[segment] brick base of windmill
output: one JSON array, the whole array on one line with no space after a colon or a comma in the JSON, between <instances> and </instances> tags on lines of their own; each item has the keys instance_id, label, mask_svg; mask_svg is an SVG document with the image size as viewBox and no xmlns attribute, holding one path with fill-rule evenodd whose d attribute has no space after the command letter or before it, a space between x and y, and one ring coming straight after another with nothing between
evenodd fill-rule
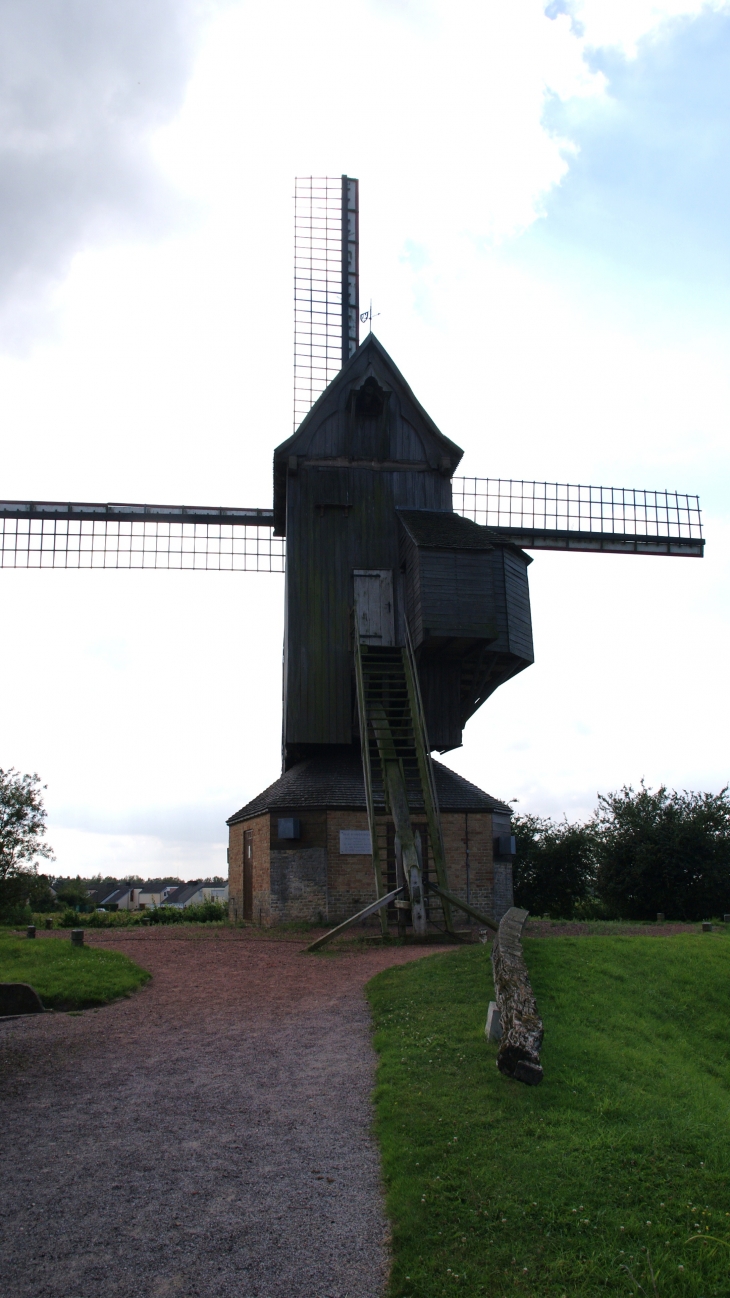
<instances>
[{"instance_id":1,"label":"brick base of windmill","mask_svg":"<svg viewBox=\"0 0 730 1298\"><path fill-rule=\"evenodd\" d=\"M336 926L375 898L361 751L355 746L306 758L229 818L229 893L231 918L268 926L299 921ZM498 922L513 903L511 857L499 855L500 841L509 836L510 808L439 763L433 763L451 892ZM395 886L394 834L381 806L382 823L379 827L384 889ZM412 810L414 828L427 840L425 817L415 805ZM435 896L429 906L432 928L441 926L443 916ZM394 906L388 920L395 926L398 916ZM379 928L377 914L367 922ZM472 922L464 915L464 927Z\"/></svg>"}]
</instances>

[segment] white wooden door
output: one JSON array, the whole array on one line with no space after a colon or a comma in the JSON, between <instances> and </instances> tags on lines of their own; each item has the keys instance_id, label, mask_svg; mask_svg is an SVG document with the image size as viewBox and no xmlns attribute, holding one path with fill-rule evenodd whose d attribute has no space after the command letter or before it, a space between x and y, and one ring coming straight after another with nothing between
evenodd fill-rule
<instances>
[{"instance_id":1,"label":"white wooden door","mask_svg":"<svg viewBox=\"0 0 730 1298\"><path fill-rule=\"evenodd\" d=\"M395 643L394 634L393 579L391 570L354 570L354 590L355 612L360 639L364 643L391 647Z\"/></svg>"}]
</instances>

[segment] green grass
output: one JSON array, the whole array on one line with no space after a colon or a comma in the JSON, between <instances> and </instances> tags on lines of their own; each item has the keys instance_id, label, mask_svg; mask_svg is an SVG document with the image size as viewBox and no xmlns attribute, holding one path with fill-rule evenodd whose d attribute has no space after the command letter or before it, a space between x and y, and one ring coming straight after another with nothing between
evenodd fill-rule
<instances>
[{"instance_id":1,"label":"green grass","mask_svg":"<svg viewBox=\"0 0 730 1298\"><path fill-rule=\"evenodd\" d=\"M0 982L27 982L35 988L46 1008L75 1010L104 1004L119 997L128 995L148 981L151 975L120 953L72 945L71 940L38 938L31 940L0 934Z\"/></svg>"},{"instance_id":2,"label":"green grass","mask_svg":"<svg viewBox=\"0 0 730 1298\"><path fill-rule=\"evenodd\" d=\"M487 1005L493 994L488 948L479 947L432 957L380 973L368 986L380 1060L374 1100L393 1232L392 1297L435 1298L454 1293L494 1298L620 1294L708 1297L730 1294L730 943L722 934L656 938L616 936L525 940L525 953L545 1029L543 1085L533 1088L505 1079L495 1068L497 1048L483 1038Z\"/></svg>"}]
</instances>

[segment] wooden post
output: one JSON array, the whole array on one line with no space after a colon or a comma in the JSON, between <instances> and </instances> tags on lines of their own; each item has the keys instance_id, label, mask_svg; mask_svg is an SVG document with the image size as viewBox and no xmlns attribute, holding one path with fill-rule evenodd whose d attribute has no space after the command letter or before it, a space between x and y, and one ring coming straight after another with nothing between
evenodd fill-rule
<instances>
[{"instance_id":1,"label":"wooden post","mask_svg":"<svg viewBox=\"0 0 730 1298\"><path fill-rule=\"evenodd\" d=\"M413 932L420 936L426 936L427 924L423 884L419 860L400 763L396 760L382 761L391 812L396 830L401 842L402 860L404 873L410 897Z\"/></svg>"},{"instance_id":2,"label":"wooden post","mask_svg":"<svg viewBox=\"0 0 730 1298\"><path fill-rule=\"evenodd\" d=\"M367 814L371 837L371 849L376 897L381 898L384 892L373 797L367 726L367 717L360 641L356 617L354 623L355 649L355 675L361 745L361 752L366 799ZM380 908L381 933L384 938L389 936L387 915L384 908Z\"/></svg>"},{"instance_id":3,"label":"wooden post","mask_svg":"<svg viewBox=\"0 0 730 1298\"><path fill-rule=\"evenodd\" d=\"M84 946L84 929L72 929L71 934L71 941L74 946Z\"/></svg>"},{"instance_id":4,"label":"wooden post","mask_svg":"<svg viewBox=\"0 0 730 1298\"><path fill-rule=\"evenodd\" d=\"M371 710L373 728L378 748L385 786L385 791L396 832L400 839L404 874L410 897L413 931L420 936L426 936L427 922L423 883L401 764L398 758L386 710L382 705L374 705Z\"/></svg>"},{"instance_id":5,"label":"wooden post","mask_svg":"<svg viewBox=\"0 0 730 1298\"><path fill-rule=\"evenodd\" d=\"M27 925L27 938L31 939L35 939L36 935L36 929L35 925Z\"/></svg>"},{"instance_id":6,"label":"wooden post","mask_svg":"<svg viewBox=\"0 0 730 1298\"><path fill-rule=\"evenodd\" d=\"M408 624L406 619L406 645L402 651L404 667L414 729L414 735L432 852L439 886L443 889L442 905L446 929L453 934L454 928L449 903L446 899L448 884L442 829L424 714L418 679L418 673Z\"/></svg>"},{"instance_id":7,"label":"wooden post","mask_svg":"<svg viewBox=\"0 0 730 1298\"><path fill-rule=\"evenodd\" d=\"M404 896L395 901L398 935L402 938L406 937L407 919L407 912L410 908L410 903ZM402 853L400 839L396 833L394 843L394 848L396 872L396 886L402 888L405 893L405 877L403 869Z\"/></svg>"}]
</instances>

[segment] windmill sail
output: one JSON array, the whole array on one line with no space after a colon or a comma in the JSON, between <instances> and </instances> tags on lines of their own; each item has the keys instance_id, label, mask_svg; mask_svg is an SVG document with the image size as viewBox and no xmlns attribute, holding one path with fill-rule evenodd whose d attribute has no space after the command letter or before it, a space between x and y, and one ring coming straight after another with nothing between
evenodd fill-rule
<instances>
[{"instance_id":1,"label":"windmill sail","mask_svg":"<svg viewBox=\"0 0 730 1298\"><path fill-rule=\"evenodd\" d=\"M273 509L60 502L0 501L0 567L169 569L284 573L286 538L274 535ZM496 536L528 550L556 550L703 557L704 545L699 497L687 493L469 477L452 478L453 511L484 526Z\"/></svg>"},{"instance_id":2,"label":"windmill sail","mask_svg":"<svg viewBox=\"0 0 730 1298\"><path fill-rule=\"evenodd\" d=\"M359 339L359 188L357 178L343 177L297 177L295 184L294 306L295 314L294 345L294 430L298 427L317 399L357 348Z\"/></svg>"}]
</instances>

